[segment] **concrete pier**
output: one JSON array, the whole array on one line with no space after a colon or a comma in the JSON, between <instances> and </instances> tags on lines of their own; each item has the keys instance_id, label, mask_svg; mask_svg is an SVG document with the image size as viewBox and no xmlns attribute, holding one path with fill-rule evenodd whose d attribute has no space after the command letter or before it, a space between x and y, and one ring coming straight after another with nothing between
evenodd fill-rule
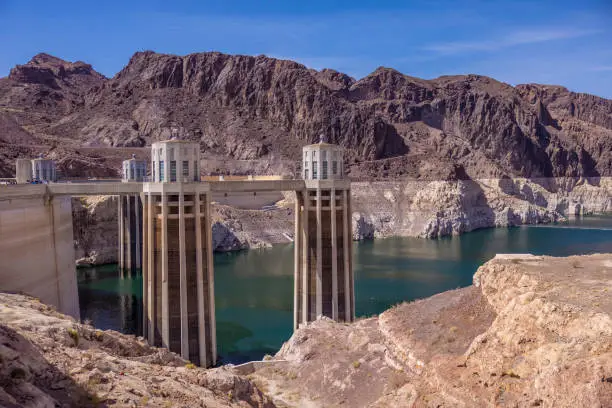
<instances>
[{"instance_id":1,"label":"concrete pier","mask_svg":"<svg viewBox=\"0 0 612 408\"><path fill-rule=\"evenodd\" d=\"M143 226L143 270L144 332L150 344L166 347L197 365L208 367L215 365L217 356L216 349L216 334L210 212L210 187L208 183L191 182L198 171L199 147L196 143L169 141L153 144L153 170L156 182L143 184L144 221Z\"/></svg>"},{"instance_id":2,"label":"concrete pier","mask_svg":"<svg viewBox=\"0 0 612 408\"><path fill-rule=\"evenodd\" d=\"M55 306L61 312L79 319L79 307L76 277L72 221L71 197L52 197L46 194L45 185L24 185L20 194L8 199L6 194L0 201L0 286L1 290L21 292L39 298L41 302Z\"/></svg>"},{"instance_id":3,"label":"concrete pier","mask_svg":"<svg viewBox=\"0 0 612 408\"><path fill-rule=\"evenodd\" d=\"M122 275L126 273L130 274L141 268L142 256L142 226L143 214L141 197L138 195L125 195L119 197L118 206L119 234L119 264Z\"/></svg>"},{"instance_id":4,"label":"concrete pier","mask_svg":"<svg viewBox=\"0 0 612 408\"><path fill-rule=\"evenodd\" d=\"M316 320L318 316L326 316L336 321L345 322L354 321L354 280L351 261L352 235L350 200L350 182L341 180L322 180L318 181L308 180L306 189L296 193L297 197L295 210L296 216L294 290L294 329L298 328L299 324Z\"/></svg>"},{"instance_id":5,"label":"concrete pier","mask_svg":"<svg viewBox=\"0 0 612 408\"><path fill-rule=\"evenodd\" d=\"M350 181L343 179L343 151L339 146L322 142L304 147L303 174L305 188L296 192L295 223L294 310L294 329L298 328L300 324L316 320L320 316L326 316L336 321L351 322L355 319L354 280L352 266L352 226L350 196Z\"/></svg>"},{"instance_id":6,"label":"concrete pier","mask_svg":"<svg viewBox=\"0 0 612 408\"><path fill-rule=\"evenodd\" d=\"M119 234L119 241L118 245L119 251L119 266L123 277L126 273L130 275L137 270L141 269L142 257L142 241L143 221L142 200L139 194L130 194L120 196L118 206ZM122 164L122 183L140 183L144 181L146 177L147 167L146 161L142 160L137 160L133 154L132 159L124 160Z\"/></svg>"}]
</instances>

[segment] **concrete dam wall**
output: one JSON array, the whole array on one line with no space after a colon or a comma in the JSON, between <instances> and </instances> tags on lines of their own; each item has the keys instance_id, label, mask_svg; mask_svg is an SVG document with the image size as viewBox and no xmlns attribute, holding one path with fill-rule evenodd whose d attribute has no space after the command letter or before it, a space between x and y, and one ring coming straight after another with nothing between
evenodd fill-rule
<instances>
[{"instance_id":1,"label":"concrete dam wall","mask_svg":"<svg viewBox=\"0 0 612 408\"><path fill-rule=\"evenodd\" d=\"M70 197L49 197L43 194L44 189L34 189L33 194L0 201L0 288L5 291L21 292L38 298L44 303L53 305L61 312L79 319L79 310L77 286L75 269L71 201Z\"/></svg>"}]
</instances>

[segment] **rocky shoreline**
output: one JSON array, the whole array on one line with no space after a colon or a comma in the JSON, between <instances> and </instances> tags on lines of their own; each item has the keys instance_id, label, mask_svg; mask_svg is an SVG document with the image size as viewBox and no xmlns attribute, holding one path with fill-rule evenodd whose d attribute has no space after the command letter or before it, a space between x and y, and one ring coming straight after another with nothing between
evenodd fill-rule
<instances>
[{"instance_id":1,"label":"rocky shoreline","mask_svg":"<svg viewBox=\"0 0 612 408\"><path fill-rule=\"evenodd\" d=\"M611 212L612 208L612 178L581 179L561 178L529 179L491 179L444 181L360 182L352 183L353 217L353 229L354 239L364 239L397 236L411 236L429 238L457 235L481 228L516 226L526 224L536 224L562 221L575 216Z\"/></svg>"},{"instance_id":2,"label":"rocky shoreline","mask_svg":"<svg viewBox=\"0 0 612 408\"><path fill-rule=\"evenodd\" d=\"M375 317L362 319L353 324L339 324L327 319L316 321L300 328L271 360L277 363L258 368L248 377L278 405L320 407L602 407L612 406L612 256L608 254L559 258L518 255L498 256L479 268L474 277L474 286L446 292L424 299L398 305Z\"/></svg>"},{"instance_id":3,"label":"rocky shoreline","mask_svg":"<svg viewBox=\"0 0 612 408\"><path fill-rule=\"evenodd\" d=\"M196 368L173 353L147 345L144 339L103 330L79 323L26 295L0 293L0 406L70 407L74 406L171 407L391 407L606 407L612 405L612 253L562 258L526 255L499 255L479 268L471 286L396 306L379 315L348 324L323 319L301 326L274 357L263 363L207 369Z\"/></svg>"},{"instance_id":4,"label":"rocky shoreline","mask_svg":"<svg viewBox=\"0 0 612 408\"><path fill-rule=\"evenodd\" d=\"M377 181L352 183L353 239L360 240L400 236L431 238L462 234L481 228L502 227L563 221L574 216L612 212L612 178L582 179L559 178L553 179L502 179L439 181ZM274 211L266 211L234 208L226 205L213 205L213 242L215 251L223 252L270 246L274 244L290 242L294 232L293 197L287 192ZM117 262L117 201L111 197L90 197L73 199L74 231L77 265L93 265Z\"/></svg>"}]
</instances>

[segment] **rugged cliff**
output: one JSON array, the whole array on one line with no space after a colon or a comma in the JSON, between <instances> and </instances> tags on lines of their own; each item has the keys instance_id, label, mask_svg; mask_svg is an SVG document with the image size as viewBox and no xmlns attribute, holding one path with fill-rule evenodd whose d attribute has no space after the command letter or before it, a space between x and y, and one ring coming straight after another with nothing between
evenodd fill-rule
<instances>
[{"instance_id":1,"label":"rugged cliff","mask_svg":"<svg viewBox=\"0 0 612 408\"><path fill-rule=\"evenodd\" d=\"M209 370L197 368L169 351L149 346L141 339L111 331L101 331L60 314L33 298L21 295L0 293L0 403L2 407L127 407L275 407L247 378L234 375L224 368Z\"/></svg>"},{"instance_id":2,"label":"rugged cliff","mask_svg":"<svg viewBox=\"0 0 612 408\"><path fill-rule=\"evenodd\" d=\"M353 231L355 239L395 236L418 236L431 238L459 234L486 227L503 227L561 221L573 216L612 211L612 179L607 178L584 180L576 180L568 178L544 179L503 179L490 179L443 181L357 182L352 184L353 209Z\"/></svg>"},{"instance_id":3,"label":"rugged cliff","mask_svg":"<svg viewBox=\"0 0 612 408\"><path fill-rule=\"evenodd\" d=\"M496 179L437 181L352 182L352 207L353 239L358 240L399 236L434 238L465 233L479 228L502 227L563 221L577 215L612 212L612 179L606 178L576 180L567 178L529 180L528 179ZM291 242L294 232L293 195L288 193L276 209L271 211L239 209L224 205L213 205L212 237L215 251L223 252ZM75 246L78 264L116 263L117 251L117 217L116 203L112 198L95 197L73 200Z\"/></svg>"},{"instance_id":4,"label":"rugged cliff","mask_svg":"<svg viewBox=\"0 0 612 408\"><path fill-rule=\"evenodd\" d=\"M72 198L73 216L73 233L75 244L76 263L78 266L117 263L119 239L118 208L118 198L111 196L93 196L93 197Z\"/></svg>"},{"instance_id":5,"label":"rugged cliff","mask_svg":"<svg viewBox=\"0 0 612 408\"><path fill-rule=\"evenodd\" d=\"M350 175L356 179L411 177L432 180L499 177L587 177L608 176L611 172L612 101L590 95L572 93L561 87L530 84L514 87L483 76L445 76L430 80L411 77L388 68L379 68L359 81L332 70L315 71L295 62L259 56L226 55L214 52L178 56L148 52L136 52L122 71L109 80L84 63L70 63L45 54L36 55L28 64L16 66L7 78L0 79L0 125L5 143L0 147L3 175L9 175L13 158L38 151L49 151L62 161L61 168L68 175L109 174L117 171L117 148L139 147L169 136L172 128L177 128L180 137L199 141L208 159L225 158L271 161L273 157L295 161L299 160L301 146L316 139L322 132L346 148ZM93 158L80 167L72 164L78 154Z\"/></svg>"},{"instance_id":6,"label":"rugged cliff","mask_svg":"<svg viewBox=\"0 0 612 408\"><path fill-rule=\"evenodd\" d=\"M269 211L239 209L224 205L212 204L212 233L213 251L224 252L253 248L269 247L274 244L291 242L293 235L293 207L279 207L275 210ZM112 196L93 196L73 199L73 230L75 245L76 264L80 266L105 264L118 262L118 219L117 198Z\"/></svg>"},{"instance_id":7,"label":"rugged cliff","mask_svg":"<svg viewBox=\"0 0 612 408\"><path fill-rule=\"evenodd\" d=\"M250 378L279 405L319 407L345 406L356 407L604 407L612 406L612 300L611 293L612 255L559 258L513 255L498 256L481 267L474 276L474 286L442 293L426 299L398 305L377 317L364 319L350 325L321 320L301 327L265 367L258 367Z\"/></svg>"}]
</instances>

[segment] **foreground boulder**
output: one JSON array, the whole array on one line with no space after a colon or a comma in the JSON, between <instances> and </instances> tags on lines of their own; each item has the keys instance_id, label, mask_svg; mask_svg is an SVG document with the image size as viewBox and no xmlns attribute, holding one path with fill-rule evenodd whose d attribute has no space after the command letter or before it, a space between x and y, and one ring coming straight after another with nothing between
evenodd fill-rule
<instances>
[{"instance_id":1,"label":"foreground boulder","mask_svg":"<svg viewBox=\"0 0 612 408\"><path fill-rule=\"evenodd\" d=\"M482 266L475 275L473 286L443 293L426 299L399 305L374 318L363 319L352 325L340 324L324 319L304 326L297 331L268 365L258 368L251 377L259 387L277 402L291 406L416 407L610 407L612 401L612 254L558 258L525 255L499 256Z\"/></svg>"},{"instance_id":2,"label":"foreground boulder","mask_svg":"<svg viewBox=\"0 0 612 408\"><path fill-rule=\"evenodd\" d=\"M99 331L88 325L82 325L27 296L11 294L0 294L0 407L95 407L102 406L137 407L274 407L249 380L231 373L225 368L207 370L195 367L169 351L149 346L139 339L112 331Z\"/></svg>"}]
</instances>

